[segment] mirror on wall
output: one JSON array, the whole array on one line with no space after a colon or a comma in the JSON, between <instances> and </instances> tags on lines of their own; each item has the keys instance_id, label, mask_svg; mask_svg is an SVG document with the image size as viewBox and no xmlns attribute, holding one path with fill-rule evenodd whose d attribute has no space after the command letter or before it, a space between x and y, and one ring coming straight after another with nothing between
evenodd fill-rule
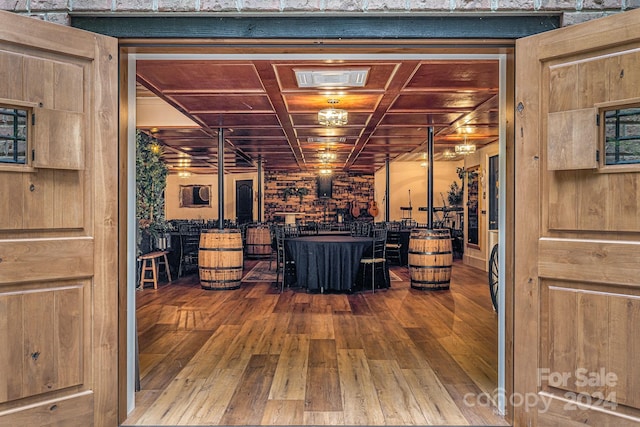
<instances>
[{"instance_id":1,"label":"mirror on wall","mask_svg":"<svg viewBox=\"0 0 640 427\"><path fill-rule=\"evenodd\" d=\"M201 207L210 207L211 205L210 197L211 191L211 185L180 185L179 197L180 199L180 207L194 208Z\"/></svg>"},{"instance_id":2,"label":"mirror on wall","mask_svg":"<svg viewBox=\"0 0 640 427\"><path fill-rule=\"evenodd\" d=\"M468 210L467 219L467 246L479 246L479 173L479 167L467 168L467 185L468 197L467 206Z\"/></svg>"}]
</instances>

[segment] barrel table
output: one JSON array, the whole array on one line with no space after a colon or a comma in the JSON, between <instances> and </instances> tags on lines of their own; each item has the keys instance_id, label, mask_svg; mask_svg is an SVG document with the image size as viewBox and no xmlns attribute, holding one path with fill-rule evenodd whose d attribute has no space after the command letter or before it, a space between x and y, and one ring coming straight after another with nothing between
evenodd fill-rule
<instances>
[{"instance_id":1,"label":"barrel table","mask_svg":"<svg viewBox=\"0 0 640 427\"><path fill-rule=\"evenodd\" d=\"M453 260L451 236L449 229L430 229L414 228L411 232L409 242L408 261L412 288L423 290L445 290L450 288L451 269Z\"/></svg>"},{"instance_id":2,"label":"barrel table","mask_svg":"<svg viewBox=\"0 0 640 427\"><path fill-rule=\"evenodd\" d=\"M245 249L247 257L252 258L270 258L272 253L272 239L270 229L267 225L251 225L247 227L246 234L246 242Z\"/></svg>"},{"instance_id":3,"label":"barrel table","mask_svg":"<svg viewBox=\"0 0 640 427\"><path fill-rule=\"evenodd\" d=\"M240 287L243 269L243 249L241 233L239 229L207 229L202 231L200 237L198 257L200 282L203 289L212 290L224 290L237 289Z\"/></svg>"}]
</instances>

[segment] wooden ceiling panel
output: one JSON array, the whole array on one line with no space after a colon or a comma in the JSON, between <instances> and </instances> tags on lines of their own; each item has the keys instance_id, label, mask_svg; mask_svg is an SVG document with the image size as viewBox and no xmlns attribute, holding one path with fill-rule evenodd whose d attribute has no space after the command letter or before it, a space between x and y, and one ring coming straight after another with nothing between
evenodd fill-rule
<instances>
[{"instance_id":1,"label":"wooden ceiling panel","mask_svg":"<svg viewBox=\"0 0 640 427\"><path fill-rule=\"evenodd\" d=\"M455 60L449 61L446 60L442 61L431 61L421 64L407 84L405 90L418 90L422 91L427 90L433 91L448 90L463 90L474 91L490 90L497 92L499 85L499 70L497 61L468 60L466 61Z\"/></svg>"},{"instance_id":2,"label":"wooden ceiling panel","mask_svg":"<svg viewBox=\"0 0 640 427\"><path fill-rule=\"evenodd\" d=\"M272 138L285 139L286 141L286 136L281 127L276 128L275 127L271 128L235 128L231 131L227 132L225 136L227 139L232 140L239 138L266 139L274 139Z\"/></svg>"},{"instance_id":3,"label":"wooden ceiling panel","mask_svg":"<svg viewBox=\"0 0 640 427\"><path fill-rule=\"evenodd\" d=\"M497 141L498 123L498 62L493 60L375 61L323 61L311 60L289 61L232 61L204 60L168 61L138 60L137 91L140 97L158 96L203 127L177 129L165 128L145 129L164 144L173 157L167 157L173 166L185 162L184 156L200 163L192 169L209 171L216 166L218 128L223 128L229 158L234 160L225 166L229 171L254 171L259 156L263 159L265 170L284 171L315 170L323 165L316 152L327 147L327 141L308 142L309 138L344 138L343 142L332 145L338 156L333 166L359 173L372 173L382 166L386 158L394 159L421 149L426 141L427 126L433 126L437 151L452 147L464 138L463 134L479 145ZM356 68L369 68L365 88L298 88L294 69L335 71ZM327 99L339 99L338 104L332 106L349 111L348 125L341 127L323 127L317 123L317 111L330 106Z\"/></svg>"},{"instance_id":4,"label":"wooden ceiling panel","mask_svg":"<svg viewBox=\"0 0 640 427\"><path fill-rule=\"evenodd\" d=\"M289 111L293 113L306 112L310 112L316 115L319 110L332 107L339 109L344 109L351 114L353 112L374 112L381 99L381 94L366 94L359 92L350 95L306 93L284 94L283 97ZM328 103L331 99L339 102L332 104Z\"/></svg>"},{"instance_id":5,"label":"wooden ceiling panel","mask_svg":"<svg viewBox=\"0 0 640 427\"><path fill-rule=\"evenodd\" d=\"M451 111L470 112L476 107L492 97L493 93L467 91L469 92L436 92L416 94L404 94L399 96L388 111L394 112L414 112L418 111L429 112L444 112Z\"/></svg>"},{"instance_id":6,"label":"wooden ceiling panel","mask_svg":"<svg viewBox=\"0 0 640 427\"><path fill-rule=\"evenodd\" d=\"M267 127L280 127L280 123L276 114L253 113L245 114L232 113L228 114L216 113L209 114L205 113L203 114L194 114L194 117L196 117L213 129L221 127L225 128L248 127L256 128Z\"/></svg>"},{"instance_id":7,"label":"wooden ceiling panel","mask_svg":"<svg viewBox=\"0 0 640 427\"><path fill-rule=\"evenodd\" d=\"M206 113L272 113L274 110L267 95L251 94L228 94L224 95L206 94L197 94L195 95L172 95L168 97L176 104L193 114Z\"/></svg>"},{"instance_id":8,"label":"wooden ceiling panel","mask_svg":"<svg viewBox=\"0 0 640 427\"><path fill-rule=\"evenodd\" d=\"M137 75L157 89L160 89L163 94L187 93L227 93L250 92L264 92L264 88L254 65L250 62L194 60L149 61L142 60L137 62Z\"/></svg>"}]
</instances>

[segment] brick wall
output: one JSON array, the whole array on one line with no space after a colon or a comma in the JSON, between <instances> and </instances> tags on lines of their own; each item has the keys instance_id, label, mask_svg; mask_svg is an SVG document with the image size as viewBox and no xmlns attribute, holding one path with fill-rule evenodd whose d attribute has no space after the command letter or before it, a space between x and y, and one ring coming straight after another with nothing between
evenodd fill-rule
<instances>
[{"instance_id":1,"label":"brick wall","mask_svg":"<svg viewBox=\"0 0 640 427\"><path fill-rule=\"evenodd\" d=\"M317 183L315 174L306 172L295 173L267 172L264 177L264 212L265 221L282 220L275 212L304 212L298 219L304 221L335 221L338 208L345 210L354 203L364 210L373 196L374 188L374 176L346 173L334 173L332 177L333 190L331 199L317 197ZM308 189L308 194L302 197L302 202L298 196L289 197L286 202L283 197L284 191L287 187L304 188ZM367 216L363 214L363 219Z\"/></svg>"},{"instance_id":2,"label":"brick wall","mask_svg":"<svg viewBox=\"0 0 640 427\"><path fill-rule=\"evenodd\" d=\"M622 11L640 7L640 0L0 0L0 9L30 15L45 20L61 24L68 25L70 12L179 13L222 13L227 14L250 13L325 13L346 12L354 14L363 13L399 13L486 12L563 12L563 25L566 26Z\"/></svg>"}]
</instances>

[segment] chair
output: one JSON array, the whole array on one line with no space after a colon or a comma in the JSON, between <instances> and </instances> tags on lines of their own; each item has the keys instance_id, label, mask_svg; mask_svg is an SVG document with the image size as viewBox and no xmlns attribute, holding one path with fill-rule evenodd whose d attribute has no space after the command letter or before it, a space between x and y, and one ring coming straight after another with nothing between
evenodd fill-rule
<instances>
[{"instance_id":1,"label":"chair","mask_svg":"<svg viewBox=\"0 0 640 427\"><path fill-rule=\"evenodd\" d=\"M384 287L388 289L390 281L388 274L388 268L385 255L386 251L387 229L374 229L372 233L373 242L372 253L370 257L363 257L360 262L361 264L361 279L363 291L365 287L367 271L371 271L371 284L372 292L375 292L376 284L377 284L376 277L380 274L382 274L384 286L378 286L378 288Z\"/></svg>"},{"instance_id":2,"label":"chair","mask_svg":"<svg viewBox=\"0 0 640 427\"><path fill-rule=\"evenodd\" d=\"M356 221L351 223L350 228L350 233L352 237L370 237L372 228L370 223L365 222L361 221Z\"/></svg>"},{"instance_id":3,"label":"chair","mask_svg":"<svg viewBox=\"0 0 640 427\"><path fill-rule=\"evenodd\" d=\"M317 235L318 233L318 226L316 222L310 221L305 224L298 227L299 233L299 235L303 236L306 235Z\"/></svg>"},{"instance_id":4,"label":"chair","mask_svg":"<svg viewBox=\"0 0 640 427\"><path fill-rule=\"evenodd\" d=\"M393 231L387 230L387 238L385 247L386 251L386 259L390 262L397 262L398 266L402 264L401 251L402 245L401 240L401 236L399 231Z\"/></svg>"},{"instance_id":5,"label":"chair","mask_svg":"<svg viewBox=\"0 0 640 427\"><path fill-rule=\"evenodd\" d=\"M296 225L285 225L283 231L284 229L284 237L286 238L299 237L300 235L300 231L298 226Z\"/></svg>"},{"instance_id":6,"label":"chair","mask_svg":"<svg viewBox=\"0 0 640 427\"><path fill-rule=\"evenodd\" d=\"M200 239L201 226L196 223L179 224L179 229L181 248L180 259L178 271L178 277L180 277L187 272L193 270L197 270L198 266L199 238Z\"/></svg>"},{"instance_id":7,"label":"chair","mask_svg":"<svg viewBox=\"0 0 640 427\"><path fill-rule=\"evenodd\" d=\"M274 228L276 243L276 283L279 283L281 292L283 293L287 275L295 273L295 265L293 260L287 260L286 254L285 241L287 237L286 232L286 227L281 227L279 226ZM282 281L280 281L280 273L282 273Z\"/></svg>"}]
</instances>

